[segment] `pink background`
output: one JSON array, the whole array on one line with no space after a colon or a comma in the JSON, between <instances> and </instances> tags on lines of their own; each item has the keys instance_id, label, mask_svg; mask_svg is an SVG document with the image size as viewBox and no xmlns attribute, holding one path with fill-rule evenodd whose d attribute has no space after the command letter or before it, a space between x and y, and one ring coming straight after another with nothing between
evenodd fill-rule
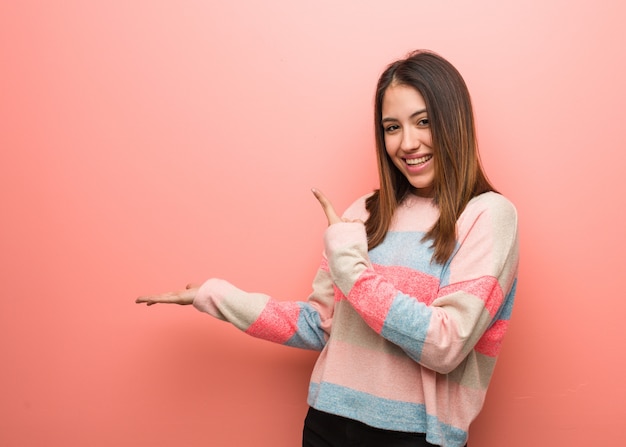
<instances>
[{"instance_id":1,"label":"pink background","mask_svg":"<svg viewBox=\"0 0 626 447\"><path fill-rule=\"evenodd\" d=\"M81 1L49 2L32 0L0 4L0 285L0 446L299 446L309 372L316 354L261 342L190 308L136 306L135 296L174 289L217 275L245 289L269 293L280 299L306 299L321 252L325 218L309 190L314 185L326 192L340 209L377 186L371 117L374 84L385 64L415 48L431 48L448 58L463 74L474 97L483 161L492 180L519 207L522 251L519 293L512 323L483 412L471 430L471 447L625 445L626 383L624 274L626 243L624 234L626 61L625 5L615 0L343 1Z\"/></svg>"}]
</instances>

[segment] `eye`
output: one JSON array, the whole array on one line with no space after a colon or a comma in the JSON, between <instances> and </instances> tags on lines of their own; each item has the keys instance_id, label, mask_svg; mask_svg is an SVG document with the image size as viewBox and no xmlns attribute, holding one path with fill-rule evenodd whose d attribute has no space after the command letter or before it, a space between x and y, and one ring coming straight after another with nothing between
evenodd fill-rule
<instances>
[{"instance_id":1,"label":"eye","mask_svg":"<svg viewBox=\"0 0 626 447\"><path fill-rule=\"evenodd\" d=\"M421 127L428 127L429 125L429 119L427 118L422 118L418 120L417 125Z\"/></svg>"},{"instance_id":2,"label":"eye","mask_svg":"<svg viewBox=\"0 0 626 447\"><path fill-rule=\"evenodd\" d=\"M392 133L400 128L399 127L399 126L395 124L384 127L385 134L386 133Z\"/></svg>"}]
</instances>

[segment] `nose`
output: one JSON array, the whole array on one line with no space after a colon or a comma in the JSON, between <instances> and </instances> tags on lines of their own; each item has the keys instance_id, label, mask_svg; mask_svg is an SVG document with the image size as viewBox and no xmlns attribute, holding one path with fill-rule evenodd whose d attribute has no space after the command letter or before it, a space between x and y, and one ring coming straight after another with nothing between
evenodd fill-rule
<instances>
[{"instance_id":1,"label":"nose","mask_svg":"<svg viewBox=\"0 0 626 447\"><path fill-rule=\"evenodd\" d=\"M410 126L403 129L402 138L400 147L403 151L408 152L415 151L420 148L421 143L417 131Z\"/></svg>"}]
</instances>

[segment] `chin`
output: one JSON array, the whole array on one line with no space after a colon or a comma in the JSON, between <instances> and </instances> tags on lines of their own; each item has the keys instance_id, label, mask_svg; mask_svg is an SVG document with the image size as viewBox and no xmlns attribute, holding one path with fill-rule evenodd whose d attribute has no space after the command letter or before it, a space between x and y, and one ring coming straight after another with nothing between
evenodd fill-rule
<instances>
[{"instance_id":1,"label":"chin","mask_svg":"<svg viewBox=\"0 0 626 447\"><path fill-rule=\"evenodd\" d=\"M417 195L427 197L434 197L434 186L432 182L410 182L412 187L412 192Z\"/></svg>"}]
</instances>

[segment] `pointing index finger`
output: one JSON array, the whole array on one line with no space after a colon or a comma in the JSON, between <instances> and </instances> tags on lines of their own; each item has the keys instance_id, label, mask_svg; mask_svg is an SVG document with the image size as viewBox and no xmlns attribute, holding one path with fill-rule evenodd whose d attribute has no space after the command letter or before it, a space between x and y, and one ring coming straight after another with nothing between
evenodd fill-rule
<instances>
[{"instance_id":1,"label":"pointing index finger","mask_svg":"<svg viewBox=\"0 0 626 447\"><path fill-rule=\"evenodd\" d=\"M320 203L327 218L329 226L335 223L341 222L341 218L336 212L331 202L322 192L315 188L311 188L314 195Z\"/></svg>"}]
</instances>

